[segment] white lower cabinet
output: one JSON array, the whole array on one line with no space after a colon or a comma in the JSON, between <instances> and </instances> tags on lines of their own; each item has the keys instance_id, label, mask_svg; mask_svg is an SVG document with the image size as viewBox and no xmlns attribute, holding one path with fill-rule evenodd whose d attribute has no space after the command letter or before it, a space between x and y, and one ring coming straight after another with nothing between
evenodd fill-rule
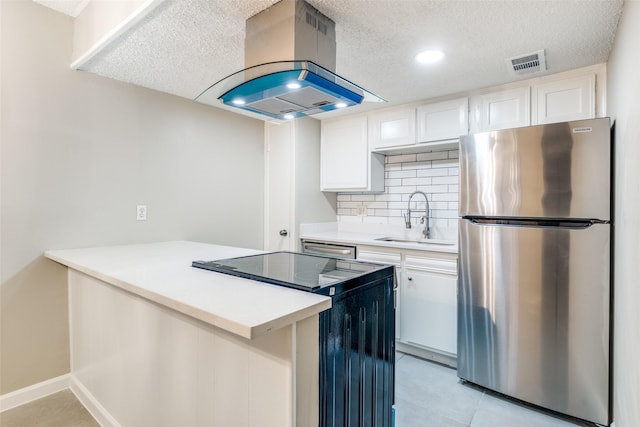
<instances>
[{"instance_id":1,"label":"white lower cabinet","mask_svg":"<svg viewBox=\"0 0 640 427\"><path fill-rule=\"evenodd\" d=\"M358 246L356 250L356 256L358 260L393 265L395 266L396 282L394 289L394 299L396 307L396 340L398 340L401 333L401 325L397 314L400 310L399 305L399 284L402 283L402 254L397 251L391 252L378 250L377 248L373 248Z\"/></svg>"},{"instance_id":2,"label":"white lower cabinet","mask_svg":"<svg viewBox=\"0 0 640 427\"><path fill-rule=\"evenodd\" d=\"M413 256L406 256L404 264L405 276L404 288L401 293L401 302L403 309L401 314L402 334L402 341L406 343L452 356L456 355L457 347L457 266L455 261Z\"/></svg>"},{"instance_id":3,"label":"white lower cabinet","mask_svg":"<svg viewBox=\"0 0 640 427\"><path fill-rule=\"evenodd\" d=\"M457 351L457 254L397 249L398 250L357 246L357 260L396 265L396 277L398 285L396 291L396 338L398 350L449 365L455 366Z\"/></svg>"}]
</instances>

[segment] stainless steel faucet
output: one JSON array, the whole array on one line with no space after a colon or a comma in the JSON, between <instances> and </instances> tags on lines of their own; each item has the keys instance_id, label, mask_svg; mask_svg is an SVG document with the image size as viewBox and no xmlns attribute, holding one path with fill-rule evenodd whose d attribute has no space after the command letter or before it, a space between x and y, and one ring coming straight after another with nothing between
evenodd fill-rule
<instances>
[{"instance_id":1,"label":"stainless steel faucet","mask_svg":"<svg viewBox=\"0 0 640 427\"><path fill-rule=\"evenodd\" d=\"M425 226L422 232L423 237L426 239L430 238L431 231L429 225L429 204L427 196L424 192L420 191L415 191L410 195L408 203L407 213L403 214L405 221L405 225L407 229L412 229L411 220L411 211L410 204L412 199L414 195L419 194L424 195L426 205L425 208L425 215L421 219L420 224L425 223Z\"/></svg>"}]
</instances>

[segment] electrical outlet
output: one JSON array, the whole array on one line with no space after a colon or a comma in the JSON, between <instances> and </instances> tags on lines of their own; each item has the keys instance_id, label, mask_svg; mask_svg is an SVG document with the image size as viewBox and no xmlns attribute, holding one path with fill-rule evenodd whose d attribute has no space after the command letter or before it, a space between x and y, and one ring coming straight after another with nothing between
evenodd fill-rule
<instances>
[{"instance_id":1,"label":"electrical outlet","mask_svg":"<svg viewBox=\"0 0 640 427\"><path fill-rule=\"evenodd\" d=\"M367 207L366 205L362 205L357 207L357 215L360 216L366 216L367 214Z\"/></svg>"},{"instance_id":2,"label":"electrical outlet","mask_svg":"<svg viewBox=\"0 0 640 427\"><path fill-rule=\"evenodd\" d=\"M145 205L137 205L137 207L136 220L141 221L146 221L147 219L147 206Z\"/></svg>"}]
</instances>

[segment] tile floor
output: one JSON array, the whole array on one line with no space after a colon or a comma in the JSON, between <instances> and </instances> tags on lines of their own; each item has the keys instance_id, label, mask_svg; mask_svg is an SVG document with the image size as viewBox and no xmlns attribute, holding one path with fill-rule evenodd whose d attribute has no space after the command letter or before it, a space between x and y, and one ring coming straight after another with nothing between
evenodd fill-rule
<instances>
[{"instance_id":1,"label":"tile floor","mask_svg":"<svg viewBox=\"0 0 640 427\"><path fill-rule=\"evenodd\" d=\"M554 416L549 414L505 399L471 386L460 383L454 369L407 355L398 352L396 362L396 427L567 427L592 425ZM78 401L70 390L66 390L0 414L0 427L98 427L97 423Z\"/></svg>"},{"instance_id":2,"label":"tile floor","mask_svg":"<svg viewBox=\"0 0 640 427\"><path fill-rule=\"evenodd\" d=\"M99 427L99 425L69 389L65 390L0 413L0 426L5 427Z\"/></svg>"},{"instance_id":3,"label":"tile floor","mask_svg":"<svg viewBox=\"0 0 640 427\"><path fill-rule=\"evenodd\" d=\"M591 426L593 425L575 420L553 416L548 413L519 404L468 384L461 384L454 369L397 352L396 361L396 427L562 427Z\"/></svg>"}]
</instances>

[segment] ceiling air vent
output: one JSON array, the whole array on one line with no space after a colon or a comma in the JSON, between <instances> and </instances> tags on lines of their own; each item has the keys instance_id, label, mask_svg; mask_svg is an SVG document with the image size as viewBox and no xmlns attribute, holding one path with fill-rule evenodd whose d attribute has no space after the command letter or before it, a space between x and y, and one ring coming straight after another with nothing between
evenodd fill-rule
<instances>
[{"instance_id":1,"label":"ceiling air vent","mask_svg":"<svg viewBox=\"0 0 640 427\"><path fill-rule=\"evenodd\" d=\"M544 49L539 51L506 59L507 65L510 72L517 74L526 74L538 72L546 70L546 67Z\"/></svg>"}]
</instances>

